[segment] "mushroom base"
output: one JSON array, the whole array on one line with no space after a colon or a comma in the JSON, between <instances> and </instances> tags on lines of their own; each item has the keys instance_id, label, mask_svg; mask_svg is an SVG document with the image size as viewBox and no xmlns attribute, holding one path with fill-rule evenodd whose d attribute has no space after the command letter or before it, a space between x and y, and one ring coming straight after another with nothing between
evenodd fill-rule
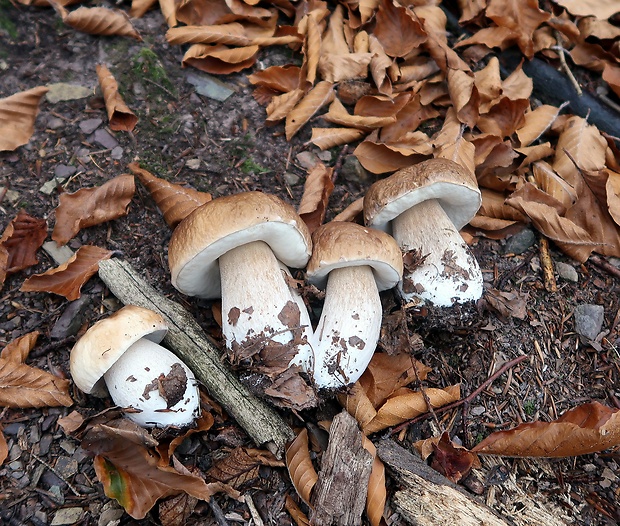
<instances>
[{"instance_id":1,"label":"mushroom base","mask_svg":"<svg viewBox=\"0 0 620 526\"><path fill-rule=\"evenodd\" d=\"M381 302L372 269L368 266L360 266L335 269L330 272L328 279L323 310L317 327L314 334L313 345L315 353L314 383L320 388L340 388L356 382L362 374L373 356L380 333L382 310Z\"/></svg>"},{"instance_id":2,"label":"mushroom base","mask_svg":"<svg viewBox=\"0 0 620 526\"><path fill-rule=\"evenodd\" d=\"M392 233L404 253L405 270L403 280L399 285L399 291L406 302L430 303L439 306L447 306L479 299L483 291L483 277L477 261L471 253L463 239L437 200L430 200L419 204L405 212L393 220Z\"/></svg>"}]
</instances>

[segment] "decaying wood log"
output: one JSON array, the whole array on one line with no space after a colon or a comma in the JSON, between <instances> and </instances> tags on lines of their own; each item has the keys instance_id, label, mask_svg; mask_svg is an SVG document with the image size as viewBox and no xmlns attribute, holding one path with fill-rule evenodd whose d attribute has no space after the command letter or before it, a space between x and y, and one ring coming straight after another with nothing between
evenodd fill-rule
<instances>
[{"instance_id":1,"label":"decaying wood log","mask_svg":"<svg viewBox=\"0 0 620 526\"><path fill-rule=\"evenodd\" d=\"M362 445L362 435L354 418L344 410L333 419L331 426L328 446L322 458L319 478L314 488L312 500L313 508L310 518L312 526L360 526L368 489L368 483L373 460L372 456Z\"/></svg>"},{"instance_id":2,"label":"decaying wood log","mask_svg":"<svg viewBox=\"0 0 620 526\"><path fill-rule=\"evenodd\" d=\"M99 262L99 276L109 289L122 303L141 306L159 313L164 317L169 327L168 333L162 344L181 358L192 370L199 381L204 384L210 394L239 424L259 446L265 446L280 458L283 453L286 443L294 437L293 431L274 410L249 392L223 363L217 348L210 340L188 311L178 304L159 293L143 279L131 265L118 259L112 259Z\"/></svg>"},{"instance_id":3,"label":"decaying wood log","mask_svg":"<svg viewBox=\"0 0 620 526\"><path fill-rule=\"evenodd\" d=\"M406 521L413 526L434 526L445 525L474 526L508 526L512 523L505 520L465 491L431 468L418 457L389 439L378 442L377 449L378 455L401 484L403 489L395 492L392 498L394 506Z\"/></svg>"}]
</instances>

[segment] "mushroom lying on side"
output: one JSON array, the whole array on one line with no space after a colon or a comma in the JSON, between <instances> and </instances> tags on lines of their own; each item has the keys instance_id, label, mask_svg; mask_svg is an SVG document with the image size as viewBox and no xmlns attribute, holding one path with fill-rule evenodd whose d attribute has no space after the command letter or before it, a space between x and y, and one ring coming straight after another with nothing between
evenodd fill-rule
<instances>
[{"instance_id":1,"label":"mushroom lying on side","mask_svg":"<svg viewBox=\"0 0 620 526\"><path fill-rule=\"evenodd\" d=\"M193 423L200 411L200 401L197 383L191 370L170 351L159 345L167 331L167 326L159 314L141 307L130 305L119 310L109 317L96 322L80 339L72 349L70 357L70 372L77 387L86 393L102 397L109 393L116 405L126 409L126 416L142 427L188 426Z\"/></svg>"},{"instance_id":2,"label":"mushroom lying on side","mask_svg":"<svg viewBox=\"0 0 620 526\"><path fill-rule=\"evenodd\" d=\"M280 350L287 358L290 364L300 365L305 372L312 369L312 350L309 343L312 330L309 315L302 298L290 287L285 278L290 275L287 267L304 268L311 254L311 236L305 224L292 207L274 196L258 192L248 192L215 199L199 207L177 226L172 236L169 247L169 262L172 284L182 293L209 299L222 298L222 329L228 347L234 356L244 358L272 341L283 346Z\"/></svg>"},{"instance_id":3,"label":"mushroom lying on side","mask_svg":"<svg viewBox=\"0 0 620 526\"><path fill-rule=\"evenodd\" d=\"M447 306L481 298L483 290L483 277L477 262L467 247L459 232L475 215L481 204L481 195L474 176L460 165L452 161L438 158L429 160L401 170L388 177L373 184L364 198L364 216L366 225L392 233L405 255L405 271L403 280L399 287L402 297L407 301L427 302L440 306Z\"/></svg>"},{"instance_id":4,"label":"mushroom lying on side","mask_svg":"<svg viewBox=\"0 0 620 526\"><path fill-rule=\"evenodd\" d=\"M307 267L307 280L320 288L326 288L323 310L313 338L313 346L315 354L314 381L318 388L339 388L353 383L359 379L373 356L380 333L382 314L382 307L379 292L394 287L402 277L403 266L401 252L393 238L383 232L347 222L332 222L319 227L313 234L313 253Z\"/></svg>"}]
</instances>

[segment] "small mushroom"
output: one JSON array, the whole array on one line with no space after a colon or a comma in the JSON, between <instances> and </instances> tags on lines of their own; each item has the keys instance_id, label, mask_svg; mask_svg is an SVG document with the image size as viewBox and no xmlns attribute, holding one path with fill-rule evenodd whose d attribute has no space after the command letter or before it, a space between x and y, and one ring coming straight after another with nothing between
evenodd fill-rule
<instances>
[{"instance_id":1,"label":"small mushroom","mask_svg":"<svg viewBox=\"0 0 620 526\"><path fill-rule=\"evenodd\" d=\"M318 388L339 388L353 383L359 379L373 356L379 338L382 318L382 308L379 292L394 287L402 277L403 267L401 252L395 240L384 232L347 222L332 222L319 227L313 234L313 253L307 267L307 280L319 288L326 288L323 310L313 337L313 346L315 353L314 382Z\"/></svg>"},{"instance_id":2,"label":"small mushroom","mask_svg":"<svg viewBox=\"0 0 620 526\"><path fill-rule=\"evenodd\" d=\"M87 330L72 349L70 357L70 372L78 388L86 393L101 397L109 393L116 405L124 408L127 417L142 427L183 427L192 424L200 412L200 401L197 383L191 370L170 351L159 345L168 330L165 321L159 314L142 307L127 305L109 317L97 322Z\"/></svg>"},{"instance_id":3,"label":"small mushroom","mask_svg":"<svg viewBox=\"0 0 620 526\"><path fill-rule=\"evenodd\" d=\"M371 186L364 198L364 216L366 225L392 233L405 255L405 273L399 288L404 301L428 302L438 306L447 306L481 298L483 288L483 278L478 264L459 232L475 215L481 204L481 195L473 175L460 165L452 161L439 158L429 160L401 170Z\"/></svg>"},{"instance_id":4,"label":"small mushroom","mask_svg":"<svg viewBox=\"0 0 620 526\"><path fill-rule=\"evenodd\" d=\"M216 199L197 208L174 230L169 247L169 262L172 284L182 293L209 299L222 298L222 330L228 347L234 355L243 357L271 342L282 345L290 364L300 365L306 372L312 368L312 352L309 341L312 330L308 311L301 297L287 282L290 273L287 267L304 268L311 254L311 238L305 223L291 206L274 196L258 192L247 192Z\"/></svg>"}]
</instances>

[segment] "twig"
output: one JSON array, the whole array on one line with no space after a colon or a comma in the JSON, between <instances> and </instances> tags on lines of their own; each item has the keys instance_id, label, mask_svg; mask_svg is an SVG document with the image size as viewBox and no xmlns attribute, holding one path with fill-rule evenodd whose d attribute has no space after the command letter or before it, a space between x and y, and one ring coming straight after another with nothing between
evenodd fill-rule
<instances>
[{"instance_id":1,"label":"twig","mask_svg":"<svg viewBox=\"0 0 620 526\"><path fill-rule=\"evenodd\" d=\"M594 255L590 256L589 260L592 264L601 269L604 270L613 276L620 279L620 269L619 269L604 259Z\"/></svg>"},{"instance_id":2,"label":"twig","mask_svg":"<svg viewBox=\"0 0 620 526\"><path fill-rule=\"evenodd\" d=\"M56 469L37 455L34 452L30 451L30 455L53 473L60 479L67 484L68 488L78 497L83 497L83 495Z\"/></svg>"},{"instance_id":3,"label":"twig","mask_svg":"<svg viewBox=\"0 0 620 526\"><path fill-rule=\"evenodd\" d=\"M252 518L256 526L264 526L264 523L250 495L246 494L244 497L245 502L250 512Z\"/></svg>"},{"instance_id":4,"label":"twig","mask_svg":"<svg viewBox=\"0 0 620 526\"><path fill-rule=\"evenodd\" d=\"M348 152L348 144L345 144L339 153L336 161L334 165L331 179L334 183L338 175L342 166L344 159Z\"/></svg>"},{"instance_id":5,"label":"twig","mask_svg":"<svg viewBox=\"0 0 620 526\"><path fill-rule=\"evenodd\" d=\"M565 51L561 44L561 36L559 30L554 30L554 35L559 45L550 48L558 52L559 57L562 68L569 79L571 83L574 87L578 95L581 96L583 93L576 78L575 78L566 61L565 55Z\"/></svg>"},{"instance_id":6,"label":"twig","mask_svg":"<svg viewBox=\"0 0 620 526\"><path fill-rule=\"evenodd\" d=\"M543 272L544 283L545 289L549 292L557 292L557 285L554 274L553 264L549 249L549 243L547 237L541 236L539 241L540 259Z\"/></svg>"},{"instance_id":7,"label":"twig","mask_svg":"<svg viewBox=\"0 0 620 526\"><path fill-rule=\"evenodd\" d=\"M175 100L178 100L177 96L169 90L162 85L152 80L147 78L143 78L143 80L154 85L169 95Z\"/></svg>"},{"instance_id":8,"label":"twig","mask_svg":"<svg viewBox=\"0 0 620 526\"><path fill-rule=\"evenodd\" d=\"M447 405L439 408L435 408L435 414L444 412L470 402L474 399L487 387L507 370L528 358L528 355L522 355L506 363L497 371L492 375L467 397ZM408 426L423 420L429 417L430 413L426 413L397 426L391 430L391 434L396 434L402 429Z\"/></svg>"},{"instance_id":9,"label":"twig","mask_svg":"<svg viewBox=\"0 0 620 526\"><path fill-rule=\"evenodd\" d=\"M230 526L224 515L223 511L213 496L209 499L208 503L213 513L218 526Z\"/></svg>"}]
</instances>

